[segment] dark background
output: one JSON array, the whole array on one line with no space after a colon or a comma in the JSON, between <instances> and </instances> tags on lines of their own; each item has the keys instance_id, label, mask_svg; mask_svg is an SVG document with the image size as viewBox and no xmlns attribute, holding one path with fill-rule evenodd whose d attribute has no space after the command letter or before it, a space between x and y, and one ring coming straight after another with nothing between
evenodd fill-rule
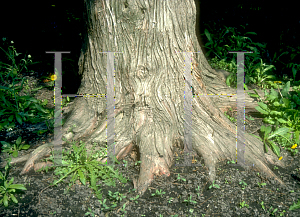
<instances>
[{"instance_id":1,"label":"dark background","mask_svg":"<svg viewBox=\"0 0 300 217\"><path fill-rule=\"evenodd\" d=\"M84 28L83 18L84 1L75 0L53 1L44 0L42 1L14 1L2 3L1 14L0 46L2 47L2 37L6 38L8 42L13 41L16 50L22 54L19 58L20 59L29 54L33 57L33 61L41 61L41 63L28 67L45 75L49 75L49 72L53 72L54 62L54 54L45 54L45 51L71 51L71 54L62 54L63 86L63 94L67 94L76 93L80 83L77 64L80 53L82 42L81 34L83 34ZM231 27L236 27L242 35L246 32L254 32L258 35L250 35L252 41L263 43L267 43L266 49L269 56L264 56L264 62L271 64L275 52L277 52L277 56L284 51L293 51L288 46L292 47L299 50L299 36L300 18L297 6L284 1L280 3L281 4L263 0L229 1L203 1L199 4L201 5L200 21L200 32L203 34L205 28L209 25L216 24L216 31L224 26ZM290 55L281 56L282 63L273 64L276 66L276 73L282 76L284 63L286 64L291 62ZM3 51L0 49L0 61L7 61ZM291 69L284 72L292 79ZM292 62L300 62L299 53ZM202 46L207 42L206 38L202 35ZM245 31L240 25L246 26ZM300 72L297 72L298 80Z\"/></svg>"}]
</instances>

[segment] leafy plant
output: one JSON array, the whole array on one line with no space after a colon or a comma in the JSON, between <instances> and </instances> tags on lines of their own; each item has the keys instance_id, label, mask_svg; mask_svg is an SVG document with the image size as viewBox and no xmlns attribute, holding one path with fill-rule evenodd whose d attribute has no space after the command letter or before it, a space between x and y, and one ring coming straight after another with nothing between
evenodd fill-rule
<instances>
[{"instance_id":1,"label":"leafy plant","mask_svg":"<svg viewBox=\"0 0 300 217\"><path fill-rule=\"evenodd\" d=\"M115 187L115 183L112 178L117 178L123 183L127 183L127 179L122 176L117 170L115 171L111 166L107 166L96 160L100 157L104 157L103 152L99 152L94 151L95 146L93 146L91 151L91 155L87 156L85 144L80 141L81 144L78 148L74 142L73 147L67 152L63 150L63 156L62 160L61 165L56 166L54 174L61 177L51 185L56 185L63 180L69 176L71 176L70 182L69 186L73 185L76 180L80 180L83 185L86 185L87 179L89 179L91 187L95 192L97 197L102 200L102 195L97 188L96 181L98 177L103 180L106 185ZM53 156L50 156L50 160L54 162ZM116 159L115 157L116 163L120 164Z\"/></svg>"},{"instance_id":2,"label":"leafy plant","mask_svg":"<svg viewBox=\"0 0 300 217\"><path fill-rule=\"evenodd\" d=\"M170 198L169 199L168 203L172 203L174 198L172 197Z\"/></svg>"},{"instance_id":3,"label":"leafy plant","mask_svg":"<svg viewBox=\"0 0 300 217\"><path fill-rule=\"evenodd\" d=\"M233 160L231 161L227 161L227 164L235 164L237 163Z\"/></svg>"},{"instance_id":4,"label":"leafy plant","mask_svg":"<svg viewBox=\"0 0 300 217\"><path fill-rule=\"evenodd\" d=\"M212 52L215 57L211 60L207 60L213 68L217 68L225 70L232 73L226 78L226 84L235 88L236 86L236 76L237 70L236 59L234 56L228 57L228 51L240 51L249 50L254 53L248 53L245 56L245 87L250 81L255 82L263 82L267 78L272 78L264 75L268 71L275 66L269 66L265 68L265 64L263 64L261 58L260 54L265 50L266 45L264 44L252 42L252 41L249 37L241 36L239 32L235 32L237 28L229 27L225 27L225 29L220 33L218 38L212 34L206 29L204 33L208 40L205 46L208 51L206 55L208 57ZM256 35L256 32L246 32L245 35L249 34ZM260 73L259 76L255 76L251 78L250 75L254 76L256 72ZM260 59L262 63L256 63ZM227 33L228 37L224 37ZM264 74L263 78L260 77ZM246 27L242 26L244 29Z\"/></svg>"},{"instance_id":5,"label":"leafy plant","mask_svg":"<svg viewBox=\"0 0 300 217\"><path fill-rule=\"evenodd\" d=\"M209 186L209 189L214 188L220 188L220 186L216 184L213 183L216 181L213 181L212 185Z\"/></svg>"},{"instance_id":6,"label":"leafy plant","mask_svg":"<svg viewBox=\"0 0 300 217\"><path fill-rule=\"evenodd\" d=\"M124 195L119 193L120 192L115 192L113 195L111 191L109 191L109 196L113 198L114 200L119 201L121 202L122 200L123 199L127 197L125 196Z\"/></svg>"},{"instance_id":7,"label":"leafy plant","mask_svg":"<svg viewBox=\"0 0 300 217\"><path fill-rule=\"evenodd\" d=\"M262 51L264 49L266 45L265 45L258 43L253 43L251 39L248 37L238 35L241 33L236 32L238 28L232 27L224 27L226 28L219 33L220 37L217 37L209 32L206 28L204 32L204 33L208 40L209 41L205 44L205 48L208 50L207 55L208 57L210 53L213 53L215 57L216 55L221 61L222 59L226 61L228 60L228 51L236 50L234 51L250 50L254 51L255 54L249 54L249 56L246 56L246 61L248 61L250 56L254 57L255 56L259 56L259 51L256 47L260 47ZM256 33L252 32L246 32L245 35L256 35ZM234 57L231 57L230 60L234 60ZM246 40L251 41L247 43L246 44ZM208 24L204 24L207 26L210 28ZM228 34L227 38L224 36ZM232 61L227 61L230 62Z\"/></svg>"},{"instance_id":8,"label":"leafy plant","mask_svg":"<svg viewBox=\"0 0 300 217\"><path fill-rule=\"evenodd\" d=\"M283 44L283 46L279 48L279 53L281 53L277 58L277 53L274 54L272 61L274 63L281 64L279 65L283 66L282 70L284 71L288 71L291 70L292 72L293 79L295 82L297 73L300 69L300 65L295 63L296 62L297 62L295 57L300 54L299 47L293 47L286 45ZM287 64L280 60L280 57L283 57L281 56L285 57L286 60L288 60ZM290 57L284 56L290 53ZM299 81L295 83L295 85L299 85ZM284 50L291 50L289 51L291 52L287 51L281 52ZM294 62L291 61L295 60L294 61ZM299 56L298 57L299 59Z\"/></svg>"},{"instance_id":9,"label":"leafy plant","mask_svg":"<svg viewBox=\"0 0 300 217\"><path fill-rule=\"evenodd\" d=\"M106 203L106 199L104 199L103 202L100 200L98 200L99 202L102 206L101 205L101 210L108 210L117 206L117 204L113 203L112 206L108 206L104 203Z\"/></svg>"},{"instance_id":10,"label":"leafy plant","mask_svg":"<svg viewBox=\"0 0 300 217\"><path fill-rule=\"evenodd\" d=\"M68 106L68 105L70 102L70 100L68 96L65 98L63 98L62 103L62 107L64 107Z\"/></svg>"},{"instance_id":11,"label":"leafy plant","mask_svg":"<svg viewBox=\"0 0 300 217\"><path fill-rule=\"evenodd\" d=\"M263 210L265 210L264 204L263 200L260 204L261 205Z\"/></svg>"},{"instance_id":12,"label":"leafy plant","mask_svg":"<svg viewBox=\"0 0 300 217\"><path fill-rule=\"evenodd\" d=\"M3 203L6 208L10 199L15 203L18 203L18 201L14 195L14 194L16 191L17 190L28 190L21 184L11 184L14 182L14 178L13 176L9 182L7 179L9 172L11 157L5 167L5 173L0 172L0 179L4 181L1 182L0 191L0 204L2 204Z\"/></svg>"},{"instance_id":13,"label":"leafy plant","mask_svg":"<svg viewBox=\"0 0 300 217\"><path fill-rule=\"evenodd\" d=\"M88 207L89 212L85 213L85 215L90 215L94 217L95 215L93 211L89 208Z\"/></svg>"},{"instance_id":14,"label":"leafy plant","mask_svg":"<svg viewBox=\"0 0 300 217\"><path fill-rule=\"evenodd\" d=\"M179 173L177 179L178 181L183 180L185 183L186 179L180 177Z\"/></svg>"},{"instance_id":15,"label":"leafy plant","mask_svg":"<svg viewBox=\"0 0 300 217\"><path fill-rule=\"evenodd\" d=\"M237 120L236 118L230 116L230 114L229 116L225 110L224 114L231 122L235 123ZM229 109L232 111L232 108Z\"/></svg>"},{"instance_id":16,"label":"leafy plant","mask_svg":"<svg viewBox=\"0 0 300 217\"><path fill-rule=\"evenodd\" d=\"M268 74L268 70L269 70L275 66L272 65L268 66L262 62L262 59L260 59L261 63L260 64L256 64L256 68L255 66L252 70L255 72L250 76L249 77L250 81L254 83L263 88L267 86L263 83L266 81L271 79L272 80L276 79L277 78L273 75ZM248 72L251 73L252 71Z\"/></svg>"},{"instance_id":17,"label":"leafy plant","mask_svg":"<svg viewBox=\"0 0 300 217\"><path fill-rule=\"evenodd\" d=\"M276 213L278 209L276 207L272 212L270 211L274 208L271 206L268 212L272 215L276 215L274 214Z\"/></svg>"},{"instance_id":18,"label":"leafy plant","mask_svg":"<svg viewBox=\"0 0 300 217\"><path fill-rule=\"evenodd\" d=\"M255 119L250 116L245 115L246 119L250 120L254 120Z\"/></svg>"},{"instance_id":19,"label":"leafy plant","mask_svg":"<svg viewBox=\"0 0 300 217\"><path fill-rule=\"evenodd\" d=\"M14 144L10 144L10 143L4 141L0 141L0 142L2 145L3 152L9 152L7 153L12 154L13 157L18 157L18 151L22 150L26 150L31 146L27 144L21 144L22 139L20 135Z\"/></svg>"},{"instance_id":20,"label":"leafy plant","mask_svg":"<svg viewBox=\"0 0 300 217\"><path fill-rule=\"evenodd\" d=\"M25 78L20 79L19 73L25 68L28 72L27 65L34 64L31 59L31 55L28 55L28 59L22 58L23 64L16 64L15 57L20 55L13 46L9 46L8 53L1 48L6 54L9 60L12 62L11 65L1 62L0 63L0 77L1 81L0 90L0 113L1 117L0 124L0 130L14 128L16 122L22 124L24 120L26 122L37 123L49 118L50 110L46 109L41 106L41 101L29 96L19 96L19 92L23 89ZM19 82L21 84L18 86Z\"/></svg>"},{"instance_id":21,"label":"leafy plant","mask_svg":"<svg viewBox=\"0 0 300 217\"><path fill-rule=\"evenodd\" d=\"M263 141L266 152L268 152L267 144L268 145L269 145L275 154L279 157L280 155L280 150L278 146L272 141L270 139L275 136L278 135L284 136L282 135L284 135L292 129L286 128L280 128L276 130L277 131L271 133L271 127L266 127L263 125L262 125L260 130L264 133L263 135L263 139L260 138L260 137L253 135L254 136L262 141Z\"/></svg>"},{"instance_id":22,"label":"leafy plant","mask_svg":"<svg viewBox=\"0 0 300 217\"><path fill-rule=\"evenodd\" d=\"M258 183L260 182L256 183L260 186L259 187L265 186L267 184L265 183Z\"/></svg>"},{"instance_id":23,"label":"leafy plant","mask_svg":"<svg viewBox=\"0 0 300 217\"><path fill-rule=\"evenodd\" d=\"M278 88L279 92L274 91L272 87L270 93L265 92L265 101L269 101L266 103L262 102L258 102L256 109L266 117L263 120L263 121L270 124L275 125L276 129L272 131L271 127L262 126L260 131L263 133L262 138L252 135L263 141L265 146L265 150L268 151L267 146L270 146L274 153L279 157L280 153L279 147L272 141L269 140L272 138L275 140L279 141L278 136L284 138L286 142L284 146L292 146L295 144L299 143L300 121L299 114L298 116L299 111L294 109L293 105L291 102L291 98L288 93L290 86L290 82L286 82L281 92ZM293 140L287 139L291 136L290 131L295 131L295 137ZM249 96L259 97L256 91L256 95L251 95Z\"/></svg>"},{"instance_id":24,"label":"leafy plant","mask_svg":"<svg viewBox=\"0 0 300 217\"><path fill-rule=\"evenodd\" d=\"M298 209L300 208L300 200L298 200L297 205L295 202L289 209L289 210L293 210Z\"/></svg>"},{"instance_id":25,"label":"leafy plant","mask_svg":"<svg viewBox=\"0 0 300 217\"><path fill-rule=\"evenodd\" d=\"M157 195L162 197L163 194L165 194L165 192L161 192L163 191L157 189L155 193L151 194L151 196L156 196Z\"/></svg>"},{"instance_id":26,"label":"leafy plant","mask_svg":"<svg viewBox=\"0 0 300 217\"><path fill-rule=\"evenodd\" d=\"M137 195L133 198L130 198L130 200L134 201L135 203L139 203L136 201L139 197L139 195Z\"/></svg>"},{"instance_id":27,"label":"leafy plant","mask_svg":"<svg viewBox=\"0 0 300 217\"><path fill-rule=\"evenodd\" d=\"M198 196L199 197L200 192L199 194L200 191L200 187L198 186L199 187L195 189L197 193L196 193Z\"/></svg>"},{"instance_id":28,"label":"leafy plant","mask_svg":"<svg viewBox=\"0 0 300 217\"><path fill-rule=\"evenodd\" d=\"M240 186L241 184L242 186L243 191L245 189L245 185L246 187L247 185L248 184L243 181L239 182Z\"/></svg>"},{"instance_id":29,"label":"leafy plant","mask_svg":"<svg viewBox=\"0 0 300 217\"><path fill-rule=\"evenodd\" d=\"M135 164L135 166L142 163L140 162L142 161L136 161Z\"/></svg>"},{"instance_id":30,"label":"leafy plant","mask_svg":"<svg viewBox=\"0 0 300 217\"><path fill-rule=\"evenodd\" d=\"M240 208L246 207L249 208L249 205L244 202L246 201L242 201L240 204Z\"/></svg>"},{"instance_id":31,"label":"leafy plant","mask_svg":"<svg viewBox=\"0 0 300 217\"><path fill-rule=\"evenodd\" d=\"M183 201L188 204L190 203L192 203L196 204L197 202L192 200L192 195L190 195L190 197L186 200Z\"/></svg>"}]
</instances>

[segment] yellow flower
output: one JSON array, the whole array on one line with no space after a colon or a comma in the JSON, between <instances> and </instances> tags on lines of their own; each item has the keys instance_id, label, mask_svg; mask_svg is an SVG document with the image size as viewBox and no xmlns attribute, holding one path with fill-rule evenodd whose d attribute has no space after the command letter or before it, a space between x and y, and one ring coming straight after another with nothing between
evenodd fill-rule
<instances>
[{"instance_id":1,"label":"yellow flower","mask_svg":"<svg viewBox=\"0 0 300 217\"><path fill-rule=\"evenodd\" d=\"M278 159L281 160L282 160L283 157L282 156Z\"/></svg>"},{"instance_id":2,"label":"yellow flower","mask_svg":"<svg viewBox=\"0 0 300 217\"><path fill-rule=\"evenodd\" d=\"M290 148L295 149L297 146L297 144L295 144Z\"/></svg>"},{"instance_id":3,"label":"yellow flower","mask_svg":"<svg viewBox=\"0 0 300 217\"><path fill-rule=\"evenodd\" d=\"M57 76L55 75L51 75L51 79L52 81L57 79Z\"/></svg>"},{"instance_id":4,"label":"yellow flower","mask_svg":"<svg viewBox=\"0 0 300 217\"><path fill-rule=\"evenodd\" d=\"M281 83L281 81L274 81L274 83Z\"/></svg>"}]
</instances>

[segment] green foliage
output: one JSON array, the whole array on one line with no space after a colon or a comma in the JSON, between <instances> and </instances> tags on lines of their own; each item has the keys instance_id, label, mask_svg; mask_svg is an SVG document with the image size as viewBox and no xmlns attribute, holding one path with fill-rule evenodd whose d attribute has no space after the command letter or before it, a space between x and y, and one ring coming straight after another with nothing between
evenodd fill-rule
<instances>
[{"instance_id":1,"label":"green foliage","mask_svg":"<svg viewBox=\"0 0 300 217\"><path fill-rule=\"evenodd\" d=\"M181 180L185 182L186 182L186 179L185 179L181 177L180 177L179 173L177 179L179 182Z\"/></svg>"},{"instance_id":2,"label":"green foliage","mask_svg":"<svg viewBox=\"0 0 300 217\"><path fill-rule=\"evenodd\" d=\"M249 80L254 83L263 88L266 87L265 81L272 79L273 80L277 78L273 75L269 75L267 71L274 67L273 65L268 66L262 62L262 59L260 59L261 63L256 64L251 70L250 68L249 74L250 72L251 76L249 76Z\"/></svg>"},{"instance_id":3,"label":"green foliage","mask_svg":"<svg viewBox=\"0 0 300 217\"><path fill-rule=\"evenodd\" d=\"M248 184L243 181L239 182L240 185L242 185L242 190L244 190L247 185Z\"/></svg>"},{"instance_id":4,"label":"green foliage","mask_svg":"<svg viewBox=\"0 0 300 217\"><path fill-rule=\"evenodd\" d=\"M214 185L215 181L213 181L212 185L209 186L209 189L214 188L220 188L220 186L216 184L215 183Z\"/></svg>"},{"instance_id":5,"label":"green foliage","mask_svg":"<svg viewBox=\"0 0 300 217\"><path fill-rule=\"evenodd\" d=\"M20 74L24 67L28 72L27 65L33 64L30 55L28 55L28 60L22 58L23 64L16 64L15 57L16 56L20 55L13 46L9 46L8 53L1 48L6 54L11 62L11 65L1 62L0 63L0 77L1 81L0 90L0 113L1 117L0 124L0 131L4 129L9 129L14 128L16 121L20 124L24 122L39 123L37 122L45 121L53 117L53 111L47 109L43 107L48 103L46 102L42 102L28 95L26 96L19 96L19 92L23 89L23 85L25 81L25 78L20 79L19 72ZM26 89L24 93L28 93ZM21 85L17 85L20 83L21 81ZM37 89L31 91L37 91Z\"/></svg>"},{"instance_id":6,"label":"green foliage","mask_svg":"<svg viewBox=\"0 0 300 217\"><path fill-rule=\"evenodd\" d=\"M242 201L240 204L240 208L246 207L249 208L249 205L244 202L246 201Z\"/></svg>"},{"instance_id":7,"label":"green foliage","mask_svg":"<svg viewBox=\"0 0 300 217\"><path fill-rule=\"evenodd\" d=\"M165 192L161 192L163 191L157 189L155 193L151 194L151 196L158 196L162 197L163 194L165 194Z\"/></svg>"},{"instance_id":8,"label":"green foliage","mask_svg":"<svg viewBox=\"0 0 300 217\"><path fill-rule=\"evenodd\" d=\"M186 200L184 200L184 203L191 204L196 204L197 202L192 200L192 195L190 195L190 197Z\"/></svg>"},{"instance_id":9,"label":"green foliage","mask_svg":"<svg viewBox=\"0 0 300 217\"><path fill-rule=\"evenodd\" d=\"M127 197L125 196L124 195L119 193L120 192L115 192L114 194L110 191L109 192L109 196L112 198L114 199L112 200L119 201L121 202L122 200L123 199Z\"/></svg>"},{"instance_id":10,"label":"green foliage","mask_svg":"<svg viewBox=\"0 0 300 217\"><path fill-rule=\"evenodd\" d=\"M267 124L275 125L275 129L268 127L262 126L260 140L263 141L266 151L268 145L279 158L280 154L280 148L273 142L277 142L295 155L298 151L296 148L300 141L299 140L300 125L299 120L300 96L299 87L295 86L300 84L298 81L292 81L295 93L289 92L291 82L276 81L277 77L272 74L276 69L274 65L266 65L261 58L261 55L264 51L266 45L264 44L253 42L249 37L241 36L241 33L237 32L236 28L225 26L225 29L214 33L214 28L206 24L210 31L206 28L204 34L208 40L204 47L208 50L206 56L216 56L208 61L212 68L225 70L232 73L226 79L226 84L236 89L237 75L236 57L228 55L228 51L253 51L253 53L248 53L244 55L245 59L245 82L244 86L247 91L247 83L253 83L262 88L271 88L270 94L265 92L266 100L259 102L256 108L259 112L265 116L263 120ZM294 63L290 63L285 65L292 70L294 80L300 68L299 64ZM278 59L289 52L284 52L277 57L276 52L273 58L274 63L279 62L283 63ZM298 49L291 49L295 52L290 54L292 60L300 53ZM254 91L256 94L249 94L251 97L260 98L255 89ZM230 116L224 113L232 122L236 122L235 118ZM246 32L245 35L257 35L253 32ZM281 92L277 93L273 88L277 89L282 88ZM294 133L294 138L289 140L291 133Z\"/></svg>"},{"instance_id":11,"label":"green foliage","mask_svg":"<svg viewBox=\"0 0 300 217\"><path fill-rule=\"evenodd\" d=\"M62 103L62 107L64 107L68 106L68 105L70 102L70 98L68 96L65 98L63 98Z\"/></svg>"},{"instance_id":12,"label":"green foliage","mask_svg":"<svg viewBox=\"0 0 300 217\"><path fill-rule=\"evenodd\" d=\"M226 111L225 110L224 114L231 122L235 123L237 120L237 119L228 115ZM229 109L232 111L232 108Z\"/></svg>"},{"instance_id":13,"label":"green foliage","mask_svg":"<svg viewBox=\"0 0 300 217\"><path fill-rule=\"evenodd\" d=\"M267 184L265 183L258 183L260 182L257 183L259 187L265 186Z\"/></svg>"},{"instance_id":14,"label":"green foliage","mask_svg":"<svg viewBox=\"0 0 300 217\"><path fill-rule=\"evenodd\" d=\"M287 82L281 81L276 82L276 76L272 75L276 69L274 65L266 65L261 57L267 45L251 41L250 37L242 36L234 27L225 27L224 30L216 32L214 27L208 26L204 33L208 40L205 46L208 51L207 56L213 56L214 58L208 61L213 68L222 69L231 72L226 81L227 85L236 88L237 74L236 56L228 54L228 51L254 51L244 55L245 59L245 89L247 89L247 84L252 83L256 84L262 88L271 88L270 94L265 91L265 100L261 99L255 90L256 94L248 94L252 97L259 98L260 100L256 108L260 113L264 115L264 122L276 126L271 127L262 126L260 130L261 134L259 138L263 143L267 152L269 146L278 157L280 156L280 148L275 142L295 154L299 151L296 148L299 143L299 138L300 126L299 122L300 92L300 81L295 81L297 72L300 70L300 65L295 61L300 49L285 46L290 48L292 52L283 52L280 48L279 55L275 52L272 62L285 65L285 70L291 70L293 79ZM38 123L44 120L51 131L54 122L50 119L54 117L54 110L49 110L44 107L48 101L40 101L28 96L18 96L24 86L26 94L28 87L28 81L19 77L19 75L23 69L28 70L27 66L33 64L30 54L26 58L22 59L20 64L17 64L15 58L20 55L13 46L9 46L7 52L1 48L5 52L11 64L0 62L0 113L1 117L0 124L0 130L13 128L17 121L20 125L24 122ZM113 193L109 191L109 195L114 201L110 207L106 205L106 199L102 202L102 195L98 189L96 183L97 179L101 179L109 186L116 186L112 178L117 178L126 184L126 179L111 167L102 165L96 159L107 155L104 150L87 156L86 150L83 143L79 148L74 144L68 152L64 152L63 160L61 166L56 166L55 175L60 177L52 185L56 185L68 177L71 176L70 187L77 179L84 185L89 181L93 190L95 190L97 196L100 200L102 210L108 210L117 206L116 202L120 201L125 197L118 192ZM5 168L5 174L0 173L0 177L3 182L0 187L1 203L7 206L10 199L16 203L18 202L14 195L17 190L27 190L23 185L13 184L14 178L9 181L7 179L9 162ZM30 145L22 144L20 136L14 145L1 140L3 149L14 157L18 156L18 151L24 149L28 149ZM71 13L67 12L68 21L80 20ZM69 98L63 98L63 106L67 106L70 101ZM299 208L299 201L289 208L291 210ZM165 192L158 191L152 195L157 195L161 196ZM189 199L184 201L188 203L193 203L191 194ZM241 208L248 205L244 201L239 204ZM285 56L290 62L285 64L282 60ZM219 188L219 186L213 183L209 188ZM295 92L293 93L289 92L291 83ZM257 35L253 32L246 32L245 35ZM136 198L129 198L137 203L136 200L139 196L137 194ZM50 86L54 87L54 80L51 80ZM178 180L187 181L178 175ZM244 189L247 183L240 182ZM267 184L264 183L257 183L261 187ZM73 64L74 60L69 59L69 64ZM273 88L282 90L277 93ZM94 215L92 211L85 214ZM236 122L235 118L231 118L231 121ZM50 157L50 160L54 162L54 159ZM40 88L38 88L31 91L36 91ZM125 203L122 208L125 210ZM292 134L295 135L290 139ZM272 213L276 212L275 208ZM7 40L3 37L3 41ZM51 77L47 77L50 81Z\"/></svg>"},{"instance_id":15,"label":"green foliage","mask_svg":"<svg viewBox=\"0 0 300 217\"><path fill-rule=\"evenodd\" d=\"M18 201L14 195L14 194L16 191L17 190L28 190L21 184L13 184L14 180L14 177L11 178L9 182L7 179L9 172L11 158L9 160L5 167L5 173L0 172L1 185L0 186L0 204L2 204L3 203L6 208L8 205L8 203L11 199L14 203L18 203Z\"/></svg>"},{"instance_id":16,"label":"green foliage","mask_svg":"<svg viewBox=\"0 0 300 217\"><path fill-rule=\"evenodd\" d=\"M98 158L102 158L108 154L104 152L107 149L102 148L102 150L98 152L94 151L95 146L92 147L92 154L88 156L87 155L85 144L80 141L81 145L77 148L75 142L70 150L66 152L63 149L63 156L62 161L59 166L52 166L56 168L54 174L60 178L51 185L56 185L62 181L69 176L71 177L69 186L72 186L76 180L80 180L80 182L85 186L88 179L92 189L96 191L96 196L100 199L102 199L102 195L97 188L100 185L96 185L96 181L99 177L106 185L115 187L115 183L113 178L117 178L123 183L127 183L127 180L120 174L119 174L118 170L114 170L111 166L107 166L97 160ZM53 156L51 156L50 161L54 162ZM120 164L116 159L115 157L115 161ZM47 167L42 170L48 169Z\"/></svg>"},{"instance_id":17,"label":"green foliage","mask_svg":"<svg viewBox=\"0 0 300 217\"><path fill-rule=\"evenodd\" d=\"M210 31L206 29L204 35L207 37L208 41L205 45L205 47L208 51L206 55L207 57L210 55L215 57L208 61L212 67L218 69L222 69L232 73L227 77L226 82L227 85L236 88L236 75L237 71L236 60L235 56L230 57L230 55L228 55L228 51L251 51L254 53L248 53L244 55L245 59L245 83L246 85L250 82L254 83L263 88L276 87L273 82L276 78L272 73L276 69L274 65L266 65L262 60L260 54L264 52L266 45L260 43L254 42L248 37L240 36L241 33L237 32L237 28L229 27L225 27L225 29L220 32L213 34L213 30L207 23L206 25L211 29ZM300 68L299 64L293 63L289 63L286 67L292 68L293 74L294 80L297 72ZM289 53L284 51L277 59L275 53L273 62L279 61L279 57L283 55ZM256 35L256 33L252 32L246 32L245 35ZM295 53L291 55L292 60L296 55ZM244 26L241 27L245 28Z\"/></svg>"},{"instance_id":18,"label":"green foliage","mask_svg":"<svg viewBox=\"0 0 300 217\"><path fill-rule=\"evenodd\" d=\"M296 95L290 96L288 91L290 87L290 82L287 82L283 87L282 91L276 92L272 87L270 93L265 92L265 100L268 103L258 102L256 109L266 117L263 120L263 121L270 124L275 125L276 129L272 131L271 127L262 126L261 131L264 137L260 138L264 143L266 151L268 151L267 146L268 145L272 148L273 152L279 157L280 153L279 147L269 139L273 138L277 141L281 141L281 144L285 147L289 147L291 151L291 149L295 144L299 144L300 120L299 114L299 110L293 109L299 105L299 99ZM291 135L290 132L294 130L295 136L292 140L289 139ZM281 137L285 139L284 141L279 139L278 137ZM295 155L299 150L294 150ZM299 91L297 91L298 95L299 97ZM253 96L258 98L257 95Z\"/></svg>"},{"instance_id":19,"label":"green foliage","mask_svg":"<svg viewBox=\"0 0 300 217\"><path fill-rule=\"evenodd\" d=\"M4 141L0 141L0 142L2 145L3 152L9 152L7 153L12 154L13 157L18 157L18 151L22 150L26 150L31 146L27 144L21 144L21 140L22 140L21 136L19 136L18 139L17 139L15 144L11 144Z\"/></svg>"},{"instance_id":20,"label":"green foliage","mask_svg":"<svg viewBox=\"0 0 300 217\"><path fill-rule=\"evenodd\" d=\"M295 203L288 209L291 210L300 209L300 200L298 200L297 204Z\"/></svg>"}]
</instances>

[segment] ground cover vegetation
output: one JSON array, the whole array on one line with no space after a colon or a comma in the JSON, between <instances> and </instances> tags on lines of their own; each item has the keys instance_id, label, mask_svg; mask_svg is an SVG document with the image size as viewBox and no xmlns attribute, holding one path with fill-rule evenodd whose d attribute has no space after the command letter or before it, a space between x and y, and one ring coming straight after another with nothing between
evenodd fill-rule
<instances>
[{"instance_id":1,"label":"ground cover vegetation","mask_svg":"<svg viewBox=\"0 0 300 217\"><path fill-rule=\"evenodd\" d=\"M172 197L167 190L171 188L162 184L163 178L154 183L157 188L150 188L148 193L142 198L135 197L129 176L124 173L134 174L139 168L140 162L127 158L113 167L105 166L105 161L99 163L98 159L104 159L107 153L105 149L88 154L83 142L73 140L70 148L63 153L63 167L47 167L35 172L46 176L53 181L47 188L64 188L68 183L68 188L64 190L64 194L68 194L69 190L76 188L81 184L92 189L93 206L86 206L82 209L77 211L76 216L90 215L123 216L137 216L137 209L146 216L152 215L159 216L210 216L223 214L228 207L228 217L232 214L247 215L274 216L297 215L297 211L300 207L299 186L293 186L289 192L280 192L275 184L254 172L250 174L240 173L235 169L222 167L223 176L210 186L205 186L205 176L198 177L198 181L191 182L195 177L185 175L191 172L200 171L198 167L173 169L170 183L176 186L176 192ZM263 141L266 152L273 151L281 160L284 156L292 159L294 168L288 171L300 169L296 166L299 161L297 148L299 144L300 124L299 110L300 104L300 82L295 79L300 68L296 61L300 55L300 47L294 48L287 46L291 52L283 52L282 48L274 56L270 65L265 57L267 52L265 43L251 41L251 35L256 35L255 31L240 33L235 27L222 26L222 31L217 31L216 23L209 23L203 34L206 39L205 47L207 51L207 57L212 68L225 70L231 73L226 79L226 85L236 87L236 56L228 56L228 51L237 50L250 50L254 53L245 55L245 89L250 88L265 89L265 95L262 99L257 93L250 96L259 99L257 110L261 115L261 123L254 122L254 129L252 133ZM53 133L54 115L54 108L46 108L54 96L48 95L43 99L36 99L35 95L40 90L53 88L55 77L52 73L45 77L40 77L39 81L44 85L33 88L33 84L29 83L22 71L30 72L30 66L34 57L28 54L19 62L15 61L20 55L14 46L14 42L6 38L1 38L2 44L1 50L6 54L7 59L0 62L0 131L4 134L26 124L43 124L44 128L39 128L32 131L41 141L41 135ZM12 204L25 200L23 196L30 187L30 181L21 183L22 178L12 177L10 171L17 173L18 169L10 165L11 158L27 152L31 147L23 137L19 136L11 141L6 140L0 141L5 166L0 173L0 193L1 215L6 216L19 209ZM239 186L239 191L245 193L245 199L240 197L224 199L225 192L231 189L230 184L234 190ZM281 77L277 74L275 65L279 62L285 67L284 71L291 70L290 77ZM250 196L250 192L254 195L262 195L272 191L277 197L266 196L267 201L260 200L257 204L253 203L254 198ZM54 210L47 215L67 216L68 214ZM236 121L234 117L235 111L225 113L232 122ZM62 101L65 109L72 100L67 98ZM289 62L280 61L282 56L289 56ZM257 119L247 115L248 124ZM299 180L297 174L292 174L292 179ZM222 202L224 206L215 207L217 202ZM281 171L282 176L286 169L273 168ZM219 195L214 189L223 189ZM42 214L31 211L33 216ZM141 203L147 203L148 211ZM182 160L178 151L177 160ZM54 161L51 155L47 161ZM235 162L227 161L227 166ZM201 161L200 157L193 161ZM288 202L288 206L280 202ZM291 196L295 199L288 201ZM129 165L133 171L129 172ZM215 200L209 200L212 196ZM166 188L162 190L159 186Z\"/></svg>"}]
</instances>

